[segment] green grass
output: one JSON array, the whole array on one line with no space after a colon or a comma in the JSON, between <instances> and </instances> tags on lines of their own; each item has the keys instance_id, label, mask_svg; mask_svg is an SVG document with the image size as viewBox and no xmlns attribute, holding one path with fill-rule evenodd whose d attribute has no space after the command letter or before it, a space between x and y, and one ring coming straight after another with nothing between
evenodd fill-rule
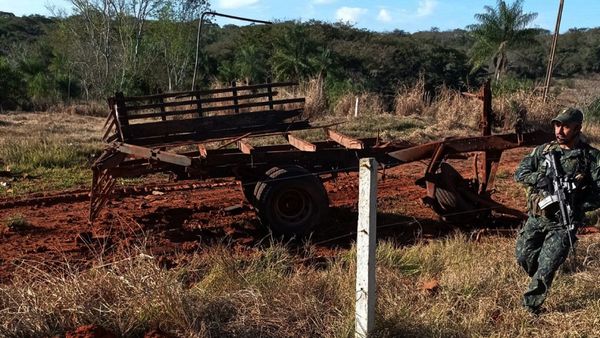
<instances>
[{"instance_id":1,"label":"green grass","mask_svg":"<svg viewBox=\"0 0 600 338\"><path fill-rule=\"evenodd\" d=\"M7 186L0 187L0 196L13 196L37 192L68 189L78 187L89 187L91 180L90 162L99 151L99 147L89 143L69 143L61 138L47 138L43 139L21 138L19 139L10 139L0 142L0 155L13 177L8 182Z\"/></svg>"},{"instance_id":2,"label":"green grass","mask_svg":"<svg viewBox=\"0 0 600 338\"><path fill-rule=\"evenodd\" d=\"M16 171L14 180L8 186L4 187L0 186L0 197L7 197L39 192L69 189L80 187L83 188L89 188L91 185L92 173L90 168L80 167L74 168L40 168L23 171Z\"/></svg>"},{"instance_id":3,"label":"green grass","mask_svg":"<svg viewBox=\"0 0 600 338\"><path fill-rule=\"evenodd\" d=\"M4 177L0 178L5 183L0 186L0 196L15 196L35 192L68 189L78 187L89 187L91 180L90 164L103 148L99 140L99 130L103 119L58 113L51 114L43 113L20 113L0 116L0 158L2 165L1 170L10 173L10 177Z\"/></svg>"},{"instance_id":4,"label":"green grass","mask_svg":"<svg viewBox=\"0 0 600 338\"><path fill-rule=\"evenodd\" d=\"M26 138L22 139L8 139L0 144L0 157L4 160L6 164L22 171L29 171L37 169L74 168L88 165L93 155L98 154L100 150L98 146L85 143L80 143L70 142L66 139L55 139L49 138L35 139Z\"/></svg>"}]
</instances>

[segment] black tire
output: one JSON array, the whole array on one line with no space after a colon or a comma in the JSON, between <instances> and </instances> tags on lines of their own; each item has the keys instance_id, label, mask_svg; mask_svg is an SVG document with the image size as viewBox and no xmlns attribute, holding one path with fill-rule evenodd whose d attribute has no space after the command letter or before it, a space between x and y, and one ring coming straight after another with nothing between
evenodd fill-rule
<instances>
[{"instance_id":1,"label":"black tire","mask_svg":"<svg viewBox=\"0 0 600 338\"><path fill-rule=\"evenodd\" d=\"M287 237L296 236L303 236L325 221L329 207L329 199L320 179L305 169L299 166L272 167L266 174L267 179L258 182L254 191L255 207L262 224L270 228L275 235L282 235Z\"/></svg>"},{"instance_id":2,"label":"black tire","mask_svg":"<svg viewBox=\"0 0 600 338\"><path fill-rule=\"evenodd\" d=\"M241 186L242 192L245 198L248 202L254 206L256 204L256 200L254 194L257 185L259 181L263 180L267 180L270 174L279 169L278 166L270 169L263 175L254 175L241 178Z\"/></svg>"},{"instance_id":3,"label":"black tire","mask_svg":"<svg viewBox=\"0 0 600 338\"><path fill-rule=\"evenodd\" d=\"M241 182L241 186L242 192L245 198L250 204L254 204L254 192L256 185L256 183L254 182L242 180Z\"/></svg>"}]
</instances>

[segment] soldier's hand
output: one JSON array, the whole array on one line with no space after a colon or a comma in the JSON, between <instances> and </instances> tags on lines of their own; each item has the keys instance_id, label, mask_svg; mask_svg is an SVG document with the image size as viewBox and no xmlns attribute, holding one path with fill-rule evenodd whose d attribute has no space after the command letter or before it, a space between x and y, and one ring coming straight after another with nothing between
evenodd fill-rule
<instances>
[{"instance_id":1,"label":"soldier's hand","mask_svg":"<svg viewBox=\"0 0 600 338\"><path fill-rule=\"evenodd\" d=\"M549 189L552 185L552 180L550 177L546 176L542 176L537 182L536 184L536 188L548 191Z\"/></svg>"}]
</instances>

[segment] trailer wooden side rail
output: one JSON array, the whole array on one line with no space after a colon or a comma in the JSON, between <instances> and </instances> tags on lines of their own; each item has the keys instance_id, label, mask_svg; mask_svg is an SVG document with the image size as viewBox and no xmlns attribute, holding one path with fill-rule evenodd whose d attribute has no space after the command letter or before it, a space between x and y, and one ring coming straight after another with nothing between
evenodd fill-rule
<instances>
[{"instance_id":1,"label":"trailer wooden side rail","mask_svg":"<svg viewBox=\"0 0 600 338\"><path fill-rule=\"evenodd\" d=\"M241 181L244 195L257 211L261 221L278 234L303 234L323 221L328 209L328 199L320 179L322 176L358 170L358 158L375 157L382 165L393 166L401 162L386 154L411 146L405 142L383 143L376 138L355 139L330 127L311 124L303 115L305 98L279 98L281 89L297 85L286 82L246 86L232 86L228 88L133 97L127 97L120 93L109 99L110 114L107 119L104 140L108 145L101 157L95 162L90 213L90 221L96 218L108 199L116 177L133 177L158 172L170 172L182 177L200 179L224 177L234 177ZM322 129L324 141L310 142L293 133L295 130ZM281 135L281 145L255 146L253 138ZM203 144L216 141L224 141L219 149L209 149ZM196 145L194 151L181 151L181 145Z\"/></svg>"},{"instance_id":2,"label":"trailer wooden side rail","mask_svg":"<svg viewBox=\"0 0 600 338\"><path fill-rule=\"evenodd\" d=\"M502 150L542 143L548 139L547 135L515 133L490 136L491 92L488 85L483 88L480 95L484 102L484 136L449 140L423 145L417 145L402 141L384 143L377 138L356 139L326 125L313 125L304 115L304 98L282 97L281 93L297 83L284 82L244 86L233 85L227 88L132 97L127 97L120 93L109 99L110 112L105 124L104 140L108 147L94 164L90 211L90 222L97 218L110 196L117 177L133 177L159 172L168 172L184 178L199 179L233 177L240 181L244 195L256 210L261 221L277 234L300 235L312 230L325 219L328 209L328 197L320 179L342 172L358 171L359 158L373 157L383 166L390 167L426 157L433 158L424 177L428 193L426 200L441 216L446 218L457 209L461 212L489 207L507 211L491 200L489 189L493 183L494 169L500 158ZM483 151L485 170L479 187L473 191L455 186L462 178L444 165L440 165L445 158L457 153ZM322 129L322 141L308 141L293 132L308 129ZM259 146L256 137L281 135L281 144ZM470 202L459 205L448 205L449 194L453 194L451 201L468 198ZM222 140L220 147L212 149L205 144ZM451 173L452 182L444 176L443 171Z\"/></svg>"}]
</instances>

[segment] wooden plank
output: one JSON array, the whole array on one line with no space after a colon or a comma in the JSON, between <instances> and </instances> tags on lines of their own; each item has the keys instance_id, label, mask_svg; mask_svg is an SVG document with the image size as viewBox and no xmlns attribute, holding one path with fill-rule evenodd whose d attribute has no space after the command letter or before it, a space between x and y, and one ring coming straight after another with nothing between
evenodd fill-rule
<instances>
[{"instance_id":1,"label":"wooden plank","mask_svg":"<svg viewBox=\"0 0 600 338\"><path fill-rule=\"evenodd\" d=\"M312 143L295 136L291 134L288 134L287 137L289 144L298 149L302 151L309 152L314 152L318 149L316 145Z\"/></svg>"},{"instance_id":2,"label":"wooden plank","mask_svg":"<svg viewBox=\"0 0 600 338\"><path fill-rule=\"evenodd\" d=\"M195 100L191 101L194 102L196 105L196 107L199 113L195 116L198 117L202 117L202 112L201 114L202 109L202 105L203 103L202 98L200 95L196 95L198 96L195 96Z\"/></svg>"},{"instance_id":3,"label":"wooden plank","mask_svg":"<svg viewBox=\"0 0 600 338\"><path fill-rule=\"evenodd\" d=\"M232 90L233 102L234 110L236 114L239 114L239 109L238 93L236 89L236 83L234 80L231 84Z\"/></svg>"},{"instance_id":4,"label":"wooden plank","mask_svg":"<svg viewBox=\"0 0 600 338\"><path fill-rule=\"evenodd\" d=\"M250 154L254 151L254 147L249 143L247 139L240 139L242 140L238 140L237 144L238 148L242 153L246 154Z\"/></svg>"},{"instance_id":5,"label":"wooden plank","mask_svg":"<svg viewBox=\"0 0 600 338\"><path fill-rule=\"evenodd\" d=\"M127 117L126 107L123 101L123 93L116 93L115 98L111 101L114 103L113 110L115 116L115 120L117 124L117 129L121 140L124 140L129 137L127 128L129 124Z\"/></svg>"},{"instance_id":6,"label":"wooden plank","mask_svg":"<svg viewBox=\"0 0 600 338\"><path fill-rule=\"evenodd\" d=\"M201 112L198 111L198 109L191 109L175 111L170 111L165 113L166 116L172 116L190 114L211 112L220 111L225 111L238 110L243 108L247 108L267 106L272 103L277 105L281 104L304 103L306 99L302 98L294 98L292 99L287 99L275 100L271 102L266 101L260 102L254 102L244 103L236 105L217 106L209 107L203 107ZM149 118L157 117L158 113L146 113L133 115L128 116L128 120L144 119Z\"/></svg>"},{"instance_id":7,"label":"wooden plank","mask_svg":"<svg viewBox=\"0 0 600 338\"><path fill-rule=\"evenodd\" d=\"M162 122L167 120L167 116L165 114L166 112L165 107L165 103L163 98L160 98L160 105L159 103L160 110L160 114ZM131 109L131 108L132 107L128 108Z\"/></svg>"},{"instance_id":8,"label":"wooden plank","mask_svg":"<svg viewBox=\"0 0 600 338\"><path fill-rule=\"evenodd\" d=\"M128 111L133 111L150 109L166 107L174 107L190 105L198 105L200 101L202 103L198 106L201 108L203 104L225 102L234 100L234 96L201 98L199 95L200 99L194 99L182 101L177 101L158 103L136 105L132 105L128 106ZM253 94L239 95L237 97L238 100L246 100L260 98L269 98L269 93L257 93ZM275 91L272 95L276 95L279 93ZM159 98L159 100L164 100L163 98ZM158 111L156 114L159 115Z\"/></svg>"},{"instance_id":9,"label":"wooden plank","mask_svg":"<svg viewBox=\"0 0 600 338\"><path fill-rule=\"evenodd\" d=\"M218 88L220 89L215 89L195 91L188 91L168 93L164 94L160 94L141 96L130 96L125 98L126 102L134 101L147 100L157 99L161 97L164 98L170 98L174 97L178 98L187 97L194 97L200 95L209 95L221 93L231 92L231 88ZM298 82L281 82L279 83L270 83L255 85L250 85L237 87L237 90L241 91L244 90L253 90L262 89L270 87L276 88L277 87L285 87L294 86L298 85Z\"/></svg>"},{"instance_id":10,"label":"wooden plank","mask_svg":"<svg viewBox=\"0 0 600 338\"><path fill-rule=\"evenodd\" d=\"M118 146L117 150L123 153L131 155L135 157L140 158L151 159L159 161L178 165L187 167L191 166L192 162L191 158L181 155L164 151L158 150L154 150L150 148L129 144L122 143Z\"/></svg>"},{"instance_id":11,"label":"wooden plank","mask_svg":"<svg viewBox=\"0 0 600 338\"><path fill-rule=\"evenodd\" d=\"M106 143L112 143L112 142L120 139L119 136L119 134L115 133L114 134L102 140Z\"/></svg>"},{"instance_id":12,"label":"wooden plank","mask_svg":"<svg viewBox=\"0 0 600 338\"><path fill-rule=\"evenodd\" d=\"M447 154L451 154L490 150L502 151L522 146L531 146L540 144L554 140L554 134L548 133L541 131L536 131L519 135L514 133L490 135L491 136L480 136L461 138L449 139L442 141L438 141L390 152L390 156L405 162L415 161L431 157L439 144L444 143L449 149Z\"/></svg>"},{"instance_id":13,"label":"wooden plank","mask_svg":"<svg viewBox=\"0 0 600 338\"><path fill-rule=\"evenodd\" d=\"M107 140L109 137L109 135L113 129L117 125L116 123L116 119L112 118L114 119L111 119L110 124L106 127L105 125L105 131L101 139L106 142L109 143Z\"/></svg>"},{"instance_id":14,"label":"wooden plank","mask_svg":"<svg viewBox=\"0 0 600 338\"><path fill-rule=\"evenodd\" d=\"M267 89L268 99L269 105L269 109L272 110L274 109L273 101L273 97L277 94L277 92L273 92L272 87L273 86L269 86Z\"/></svg>"},{"instance_id":15,"label":"wooden plank","mask_svg":"<svg viewBox=\"0 0 600 338\"><path fill-rule=\"evenodd\" d=\"M339 144L349 149L364 149L364 143L361 141L328 128L324 128L329 138Z\"/></svg>"},{"instance_id":16,"label":"wooden plank","mask_svg":"<svg viewBox=\"0 0 600 338\"><path fill-rule=\"evenodd\" d=\"M129 126L129 132L132 139L136 139L169 134L179 134L195 132L201 133L219 129L226 129L261 126L262 125L267 126L280 123L287 119L295 117L301 114L302 110L292 110L288 111L269 111L246 113L235 115L214 116L182 120L175 120L161 121L138 124L133 124Z\"/></svg>"},{"instance_id":17,"label":"wooden plank","mask_svg":"<svg viewBox=\"0 0 600 338\"><path fill-rule=\"evenodd\" d=\"M208 130L202 133L194 133L194 132L163 137L162 135L132 140L130 143L138 145L144 145L163 146L167 144L188 143L205 142L208 140L223 140L232 138L246 134L263 134L279 132L287 132L295 130L301 130L311 128L310 124L306 121L274 124L266 126L265 125L255 126L245 126L233 128L213 130Z\"/></svg>"},{"instance_id":18,"label":"wooden plank","mask_svg":"<svg viewBox=\"0 0 600 338\"><path fill-rule=\"evenodd\" d=\"M376 283L376 258L377 180L377 174L378 162L373 158L362 158L359 163L359 191L357 237L357 241L356 245L357 249L355 307L355 337L365 338L369 337L375 327Z\"/></svg>"},{"instance_id":19,"label":"wooden plank","mask_svg":"<svg viewBox=\"0 0 600 338\"><path fill-rule=\"evenodd\" d=\"M111 123L115 117L113 108L115 104L113 98L109 98L108 101L109 110L110 110L108 115L102 128L103 129L105 129L109 123Z\"/></svg>"}]
</instances>

